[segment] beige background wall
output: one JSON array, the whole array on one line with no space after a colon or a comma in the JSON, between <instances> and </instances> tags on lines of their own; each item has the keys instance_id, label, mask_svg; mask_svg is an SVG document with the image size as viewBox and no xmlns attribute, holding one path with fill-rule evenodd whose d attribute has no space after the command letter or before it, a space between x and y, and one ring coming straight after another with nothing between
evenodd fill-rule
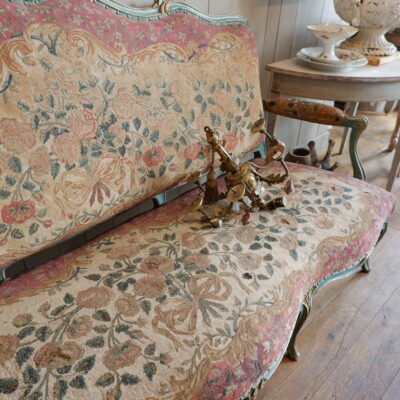
<instances>
[{"instance_id":1,"label":"beige background wall","mask_svg":"<svg viewBox=\"0 0 400 400\"><path fill-rule=\"evenodd\" d=\"M214 15L241 15L247 18L254 29L258 42L260 61L261 85L264 98L268 97L270 88L270 75L264 68L266 64L294 56L301 47L315 46L318 41L304 28L310 23L333 23L341 21L335 13L333 6L333 0L187 0L186 3L191 5L203 12ZM283 119L279 119L276 129L279 137L283 139L289 147L306 144L310 139L315 139L320 147L326 145L327 137L327 129L316 125ZM122 3L133 6L140 6L152 4L152 0L116 0Z\"/></svg>"}]
</instances>

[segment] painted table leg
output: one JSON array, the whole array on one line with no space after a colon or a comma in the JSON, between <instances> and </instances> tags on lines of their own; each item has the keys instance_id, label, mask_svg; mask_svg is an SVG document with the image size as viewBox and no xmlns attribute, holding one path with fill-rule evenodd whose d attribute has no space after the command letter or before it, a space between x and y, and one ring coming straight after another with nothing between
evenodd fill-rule
<instances>
[{"instance_id":1,"label":"painted table leg","mask_svg":"<svg viewBox=\"0 0 400 400\"><path fill-rule=\"evenodd\" d=\"M358 154L357 147L358 141L361 134L366 128L368 124L368 119L364 117L354 117L352 118L348 118L344 124L344 126L351 129L351 133L350 137L349 148L350 157L353 169L353 173L354 177L366 181L366 175L364 170L360 159Z\"/></svg>"},{"instance_id":2,"label":"painted table leg","mask_svg":"<svg viewBox=\"0 0 400 400\"><path fill-rule=\"evenodd\" d=\"M274 136L274 132L276 123L277 115L273 113L269 113L268 115L267 126L267 132ZM271 98L273 98L280 97L280 93L278 91L272 90L271 93Z\"/></svg>"},{"instance_id":3,"label":"painted table leg","mask_svg":"<svg viewBox=\"0 0 400 400\"><path fill-rule=\"evenodd\" d=\"M397 175L398 169L399 171L400 157L400 144L397 144L397 145L394 157L392 163L391 169L390 171L387 185L386 190L391 191L394 181Z\"/></svg>"},{"instance_id":4,"label":"painted table leg","mask_svg":"<svg viewBox=\"0 0 400 400\"><path fill-rule=\"evenodd\" d=\"M359 106L359 102L351 102L349 107L347 111L348 116L350 117L354 117L356 114L358 110ZM351 130L351 128L345 128L344 131L340 147L339 151L339 155L343 154L344 147L346 143L347 139L348 136Z\"/></svg>"},{"instance_id":5,"label":"painted table leg","mask_svg":"<svg viewBox=\"0 0 400 400\"><path fill-rule=\"evenodd\" d=\"M397 114L396 124L391 137L388 149L389 152L393 151L395 149L399 139L400 123L400 107Z\"/></svg>"}]
</instances>

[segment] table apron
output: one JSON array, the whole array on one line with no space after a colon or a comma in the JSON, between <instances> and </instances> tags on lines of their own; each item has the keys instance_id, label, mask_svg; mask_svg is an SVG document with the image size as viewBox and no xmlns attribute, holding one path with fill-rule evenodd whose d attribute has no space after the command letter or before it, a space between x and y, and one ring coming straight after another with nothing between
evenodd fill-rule
<instances>
[{"instance_id":1,"label":"table apron","mask_svg":"<svg viewBox=\"0 0 400 400\"><path fill-rule=\"evenodd\" d=\"M272 92L312 99L339 101L387 101L400 99L400 82L365 82L367 81L358 82L334 80L319 80L301 77L297 77L278 73L273 73Z\"/></svg>"}]
</instances>

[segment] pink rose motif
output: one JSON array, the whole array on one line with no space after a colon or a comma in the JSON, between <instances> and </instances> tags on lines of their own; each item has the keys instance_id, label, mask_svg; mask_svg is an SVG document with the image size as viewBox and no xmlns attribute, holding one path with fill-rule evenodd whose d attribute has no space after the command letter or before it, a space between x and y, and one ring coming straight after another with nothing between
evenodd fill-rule
<instances>
[{"instance_id":1,"label":"pink rose motif","mask_svg":"<svg viewBox=\"0 0 400 400\"><path fill-rule=\"evenodd\" d=\"M127 294L122 296L115 302L115 305L118 312L125 316L132 317L136 315L140 310L140 308L139 304L134 296Z\"/></svg>"},{"instance_id":2,"label":"pink rose motif","mask_svg":"<svg viewBox=\"0 0 400 400\"><path fill-rule=\"evenodd\" d=\"M173 271L174 267L171 259L164 256L157 255L155 256L150 256L146 258L141 262L140 267L140 271L148 273L164 274Z\"/></svg>"},{"instance_id":3,"label":"pink rose motif","mask_svg":"<svg viewBox=\"0 0 400 400\"><path fill-rule=\"evenodd\" d=\"M225 140L225 149L230 152L230 151L234 150L236 146L239 142L239 138L232 132L228 135L224 135L223 138L224 142Z\"/></svg>"},{"instance_id":4,"label":"pink rose motif","mask_svg":"<svg viewBox=\"0 0 400 400\"><path fill-rule=\"evenodd\" d=\"M0 144L3 144L6 149L12 152L19 154L26 152L29 149L33 148L36 142L35 133L30 124L25 124L20 122L14 118L3 118L0 122Z\"/></svg>"},{"instance_id":5,"label":"pink rose motif","mask_svg":"<svg viewBox=\"0 0 400 400\"><path fill-rule=\"evenodd\" d=\"M89 109L83 108L78 110L74 110L69 114L68 118L68 122L70 130L75 136L81 140L90 140L95 138L97 126L97 121L93 113Z\"/></svg>"},{"instance_id":6,"label":"pink rose motif","mask_svg":"<svg viewBox=\"0 0 400 400\"><path fill-rule=\"evenodd\" d=\"M134 245L128 245L124 246L119 246L112 249L111 253L107 255L107 258L111 260L118 259L130 258L135 256L139 254L140 250L138 246Z\"/></svg>"},{"instance_id":7,"label":"pink rose motif","mask_svg":"<svg viewBox=\"0 0 400 400\"><path fill-rule=\"evenodd\" d=\"M35 208L35 204L30 200L19 200L21 201L16 201L10 204L3 207L1 211L2 218L4 223L9 224L18 223L16 224L21 224L33 217L34 217L36 212Z\"/></svg>"},{"instance_id":8,"label":"pink rose motif","mask_svg":"<svg viewBox=\"0 0 400 400\"><path fill-rule=\"evenodd\" d=\"M134 116L135 112L136 104L136 100L132 92L125 87L122 87L118 89L116 97L113 100L113 108L117 117L120 119L128 119Z\"/></svg>"},{"instance_id":9,"label":"pink rose motif","mask_svg":"<svg viewBox=\"0 0 400 400\"><path fill-rule=\"evenodd\" d=\"M104 286L102 287L92 287L80 292L78 292L76 302L77 306L91 309L100 308L107 306L111 300L112 294L111 290Z\"/></svg>"},{"instance_id":10,"label":"pink rose motif","mask_svg":"<svg viewBox=\"0 0 400 400\"><path fill-rule=\"evenodd\" d=\"M280 246L285 249L289 251L294 250L298 247L297 238L297 236L293 233L287 233L287 234L281 237L280 238Z\"/></svg>"},{"instance_id":11,"label":"pink rose motif","mask_svg":"<svg viewBox=\"0 0 400 400\"><path fill-rule=\"evenodd\" d=\"M66 331L68 338L72 339L76 339L85 336L89 333L90 333L92 327L92 323L90 317L87 315L83 315L85 316L80 316L76 318L71 322Z\"/></svg>"},{"instance_id":12,"label":"pink rose motif","mask_svg":"<svg viewBox=\"0 0 400 400\"><path fill-rule=\"evenodd\" d=\"M35 174L39 175L44 175L50 172L50 157L48 153L48 151L46 147L43 146L38 148L31 154L29 161L29 164Z\"/></svg>"},{"instance_id":13,"label":"pink rose motif","mask_svg":"<svg viewBox=\"0 0 400 400\"><path fill-rule=\"evenodd\" d=\"M196 232L187 232L182 235L182 246L186 248L193 249L204 247L206 243L202 235Z\"/></svg>"},{"instance_id":14,"label":"pink rose motif","mask_svg":"<svg viewBox=\"0 0 400 400\"><path fill-rule=\"evenodd\" d=\"M145 163L148 167L152 167L156 166L164 159L165 155L165 153L161 146L155 146L144 153L143 158L143 159Z\"/></svg>"},{"instance_id":15,"label":"pink rose motif","mask_svg":"<svg viewBox=\"0 0 400 400\"><path fill-rule=\"evenodd\" d=\"M246 244L250 244L254 242L256 236L256 232L254 228L247 225L248 226L243 226L237 229L236 233L236 237L241 243Z\"/></svg>"},{"instance_id":16,"label":"pink rose motif","mask_svg":"<svg viewBox=\"0 0 400 400\"><path fill-rule=\"evenodd\" d=\"M208 255L207 254L195 253L190 253L185 259L185 263L194 264L197 268L202 269L209 267L210 263L210 259Z\"/></svg>"},{"instance_id":17,"label":"pink rose motif","mask_svg":"<svg viewBox=\"0 0 400 400\"><path fill-rule=\"evenodd\" d=\"M201 147L200 143L195 143L188 146L184 149L184 155L185 159L190 160L196 160L199 153L201 149Z\"/></svg>"},{"instance_id":18,"label":"pink rose motif","mask_svg":"<svg viewBox=\"0 0 400 400\"><path fill-rule=\"evenodd\" d=\"M47 343L36 352L34 358L34 362L36 367L40 367L47 368L51 370L64 367L64 366L71 365L81 358L83 356L84 352L83 348L74 342L70 341L63 344L60 344L56 342L51 342Z\"/></svg>"},{"instance_id":19,"label":"pink rose motif","mask_svg":"<svg viewBox=\"0 0 400 400\"><path fill-rule=\"evenodd\" d=\"M107 369L111 371L115 371L121 368L127 367L133 365L138 357L141 355L141 348L137 345L131 340L125 342L112 348L105 353L103 357L103 363Z\"/></svg>"},{"instance_id":20,"label":"pink rose motif","mask_svg":"<svg viewBox=\"0 0 400 400\"><path fill-rule=\"evenodd\" d=\"M327 215L319 215L314 221L314 223L318 228L323 229L330 229L334 227L335 223L334 219L331 216Z\"/></svg>"},{"instance_id":21,"label":"pink rose motif","mask_svg":"<svg viewBox=\"0 0 400 400\"><path fill-rule=\"evenodd\" d=\"M57 156L61 162L69 164L73 164L80 159L81 152L80 154L81 145L79 140L74 134L70 133L65 133L56 137L53 142L52 150Z\"/></svg>"},{"instance_id":22,"label":"pink rose motif","mask_svg":"<svg viewBox=\"0 0 400 400\"><path fill-rule=\"evenodd\" d=\"M245 253L241 254L238 254L237 257L240 264L241 265L242 265L244 269L248 271L251 270L255 270L259 268L263 263L262 262L262 258L260 255L251 253Z\"/></svg>"},{"instance_id":23,"label":"pink rose motif","mask_svg":"<svg viewBox=\"0 0 400 400\"><path fill-rule=\"evenodd\" d=\"M10 360L13 358L18 347L19 341L20 339L15 335L4 335L0 336L0 367L6 361Z\"/></svg>"},{"instance_id":24,"label":"pink rose motif","mask_svg":"<svg viewBox=\"0 0 400 400\"><path fill-rule=\"evenodd\" d=\"M158 276L150 276L143 278L139 279L134 285L134 290L137 295L141 297L151 298L155 298L160 297L165 293L166 286L162 278Z\"/></svg>"}]
</instances>

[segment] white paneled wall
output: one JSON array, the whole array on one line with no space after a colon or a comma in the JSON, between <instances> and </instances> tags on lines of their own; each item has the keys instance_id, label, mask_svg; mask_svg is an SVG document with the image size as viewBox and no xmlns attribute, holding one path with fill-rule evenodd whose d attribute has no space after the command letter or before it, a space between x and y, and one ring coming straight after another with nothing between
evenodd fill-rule
<instances>
[{"instance_id":1,"label":"white paneled wall","mask_svg":"<svg viewBox=\"0 0 400 400\"><path fill-rule=\"evenodd\" d=\"M324 23L335 23L340 21L339 17L334 13L333 0L187 0L186 3L191 5L203 12L213 15L241 15L247 18L254 30L258 43L260 62L261 88L264 98L269 96L271 75L265 70L265 65L280 60L294 56L301 47L315 46L318 42L306 29L307 24ZM318 146L322 146L326 144L327 131L325 127L320 127L313 124L291 121L283 118L278 120L276 129L278 136L284 140L289 147L293 147L297 145L305 145L310 139L316 139ZM132 6L143 6L153 4L153 0L116 0L122 3Z\"/></svg>"}]
</instances>

